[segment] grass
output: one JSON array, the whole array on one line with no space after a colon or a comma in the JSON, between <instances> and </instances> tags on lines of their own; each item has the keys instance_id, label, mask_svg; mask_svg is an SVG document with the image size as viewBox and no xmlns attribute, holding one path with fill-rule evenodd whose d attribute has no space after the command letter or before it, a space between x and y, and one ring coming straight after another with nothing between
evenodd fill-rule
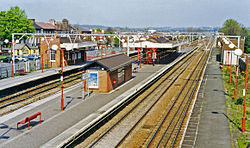
<instances>
[{"instance_id":1,"label":"grass","mask_svg":"<svg viewBox=\"0 0 250 148\"><path fill-rule=\"evenodd\" d=\"M244 148L250 145L250 109L249 105L250 99L250 72L248 69L248 79L246 97L246 112L245 116L246 118L245 129L245 133L241 132L242 127L243 107L244 101L243 90L245 87L245 73L239 73L238 77L237 96L236 101L234 97L235 81L236 76L235 73L235 67L232 67L232 80L230 84L229 82L230 72L231 71L227 72L227 66L222 69L224 85L226 93L227 110L229 115L229 117L232 121L230 123L231 128L235 145L238 145L239 148Z\"/></svg>"}]
</instances>

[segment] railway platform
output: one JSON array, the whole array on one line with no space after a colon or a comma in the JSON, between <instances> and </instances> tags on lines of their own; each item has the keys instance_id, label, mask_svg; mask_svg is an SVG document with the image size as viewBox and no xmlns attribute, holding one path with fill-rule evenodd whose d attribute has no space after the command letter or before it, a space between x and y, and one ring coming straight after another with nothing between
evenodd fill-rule
<instances>
[{"instance_id":1,"label":"railway platform","mask_svg":"<svg viewBox=\"0 0 250 148\"><path fill-rule=\"evenodd\" d=\"M191 115L189 124L187 128L185 136L183 140L182 146L183 148L200 147L198 148L207 147L219 148L223 147L228 148L232 147L231 140L230 130L228 121L225 98L225 94L221 71L219 67L219 63L216 60L216 55L218 54L218 50L216 47L212 52L211 56L209 60L201 86L197 98L196 103L193 110Z\"/></svg>"},{"instance_id":2,"label":"railway platform","mask_svg":"<svg viewBox=\"0 0 250 148\"><path fill-rule=\"evenodd\" d=\"M42 74L42 70L35 71L30 73L28 73L22 76L16 76L13 78L7 78L0 80L0 91L17 86L33 81L34 81L48 77L54 75L56 75L61 68L51 68L49 69L44 69L43 73ZM69 66L65 67L64 68L64 72L65 72L82 67L86 65L85 63L81 63L83 64Z\"/></svg>"},{"instance_id":3,"label":"railway platform","mask_svg":"<svg viewBox=\"0 0 250 148\"><path fill-rule=\"evenodd\" d=\"M64 107L64 111L60 111L60 102L61 94L57 93L44 99L38 101L34 103L30 104L4 116L0 117L0 147L10 148L17 147L55 147L61 143L70 136L72 136L89 123L111 107L125 97L134 92L144 84L151 79L158 73L164 69L168 67L168 65L159 64L153 67L152 65L144 65L137 73L133 73L133 79L125 83L111 92L102 94L93 93L89 96L82 100L81 84L77 84L71 87L64 90ZM21 121L27 117L32 115L37 112L41 112L42 116L42 122L43 123L39 124L39 119L33 119L30 124L30 130L28 130L27 125L20 126L17 131L16 126L17 122Z\"/></svg>"},{"instance_id":4,"label":"railway platform","mask_svg":"<svg viewBox=\"0 0 250 148\"><path fill-rule=\"evenodd\" d=\"M60 67L58 68L54 68L44 69L42 74L42 70L38 70L30 73L26 73L25 75L19 76L14 76L14 78L9 78L1 79L0 82L0 99L5 94L12 91L16 91L17 92L22 90L23 89L19 87L22 87L29 83L32 83L32 85L36 84L39 81L43 79L48 79L46 78L52 77L58 75L58 71L62 69ZM71 65L63 68L64 73L81 68L87 66L90 62L101 58L99 56L98 58L94 58L85 62L74 65ZM130 55L131 56L135 53L131 52ZM26 89L25 87L24 89Z\"/></svg>"}]
</instances>

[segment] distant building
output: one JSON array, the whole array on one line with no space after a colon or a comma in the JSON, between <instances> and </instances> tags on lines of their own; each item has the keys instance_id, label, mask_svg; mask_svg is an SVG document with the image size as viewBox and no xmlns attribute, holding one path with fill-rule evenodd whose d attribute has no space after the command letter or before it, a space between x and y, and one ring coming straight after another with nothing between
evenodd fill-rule
<instances>
[{"instance_id":1,"label":"distant building","mask_svg":"<svg viewBox=\"0 0 250 148\"><path fill-rule=\"evenodd\" d=\"M15 55L22 56L35 55L39 55L39 50L38 46L29 46L26 44L23 43L19 44L15 44Z\"/></svg>"},{"instance_id":2,"label":"distant building","mask_svg":"<svg viewBox=\"0 0 250 148\"><path fill-rule=\"evenodd\" d=\"M36 33L55 33L56 32L56 28L55 25L49 24L51 23L40 22L36 22L35 19L29 19L33 21L33 26L35 27L36 31Z\"/></svg>"},{"instance_id":3,"label":"distant building","mask_svg":"<svg viewBox=\"0 0 250 148\"><path fill-rule=\"evenodd\" d=\"M66 37L61 37L59 38L53 39L48 45L46 41L42 41L40 45L40 54L41 58L43 58L44 63L49 64L49 67L60 67L62 58L63 58L63 62L64 66L78 64L86 61L87 60L86 55L86 51L90 48L97 46L97 44L96 42L88 41L82 41L77 39L73 41ZM59 48L58 50L52 50L52 45L57 45ZM61 52L59 49L64 49L63 50L63 55L61 55Z\"/></svg>"},{"instance_id":4,"label":"distant building","mask_svg":"<svg viewBox=\"0 0 250 148\"><path fill-rule=\"evenodd\" d=\"M82 34L86 33L87 34L91 34L91 31L89 29L82 27L78 25L71 25L67 19L63 19L60 23L60 21L55 21L55 19L49 19L49 21L47 22L36 22L35 19L30 19L33 23L34 28L35 26L36 32L37 33L51 33L66 34L70 34L68 33L75 34Z\"/></svg>"}]
</instances>

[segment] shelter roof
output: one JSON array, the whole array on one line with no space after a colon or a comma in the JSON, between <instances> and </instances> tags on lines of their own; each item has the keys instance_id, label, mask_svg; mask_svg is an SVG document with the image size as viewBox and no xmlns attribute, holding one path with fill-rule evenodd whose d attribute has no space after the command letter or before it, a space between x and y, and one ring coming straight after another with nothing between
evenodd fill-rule
<instances>
[{"instance_id":1,"label":"shelter roof","mask_svg":"<svg viewBox=\"0 0 250 148\"><path fill-rule=\"evenodd\" d=\"M134 60L123 54L118 54L114 55L111 56L107 57L106 57L102 59L99 59L95 61L91 64L86 67L87 68L93 67L95 67L93 66L98 67L98 66L103 68L108 71L114 71L122 67L130 65L130 64L135 61Z\"/></svg>"}]
</instances>

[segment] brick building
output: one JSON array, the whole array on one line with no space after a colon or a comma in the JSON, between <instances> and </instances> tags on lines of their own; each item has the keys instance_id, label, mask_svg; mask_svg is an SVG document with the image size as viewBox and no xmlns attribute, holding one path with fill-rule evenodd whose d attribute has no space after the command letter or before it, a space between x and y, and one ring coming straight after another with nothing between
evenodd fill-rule
<instances>
[{"instance_id":1,"label":"brick building","mask_svg":"<svg viewBox=\"0 0 250 148\"><path fill-rule=\"evenodd\" d=\"M96 42L86 41L75 40L73 41L70 39L66 37L62 37L54 39L48 43L47 41L42 41L40 45L40 55L42 59L43 57L43 63L49 67L60 67L62 58L61 57L61 50L63 50L63 60L64 66L72 65L81 63L86 61L86 52L88 49L89 48L97 46L97 44ZM57 50L52 50L52 46L54 45L56 45L60 48Z\"/></svg>"},{"instance_id":2,"label":"brick building","mask_svg":"<svg viewBox=\"0 0 250 148\"><path fill-rule=\"evenodd\" d=\"M85 92L88 84L88 86L90 91L97 92L108 92L112 90L122 84L126 82L132 78L132 62L135 61L131 59L127 56L123 54L116 54L118 55L114 55L97 60L92 63L86 67L84 69L87 74L88 72L90 76L89 80L85 80Z\"/></svg>"}]
</instances>

